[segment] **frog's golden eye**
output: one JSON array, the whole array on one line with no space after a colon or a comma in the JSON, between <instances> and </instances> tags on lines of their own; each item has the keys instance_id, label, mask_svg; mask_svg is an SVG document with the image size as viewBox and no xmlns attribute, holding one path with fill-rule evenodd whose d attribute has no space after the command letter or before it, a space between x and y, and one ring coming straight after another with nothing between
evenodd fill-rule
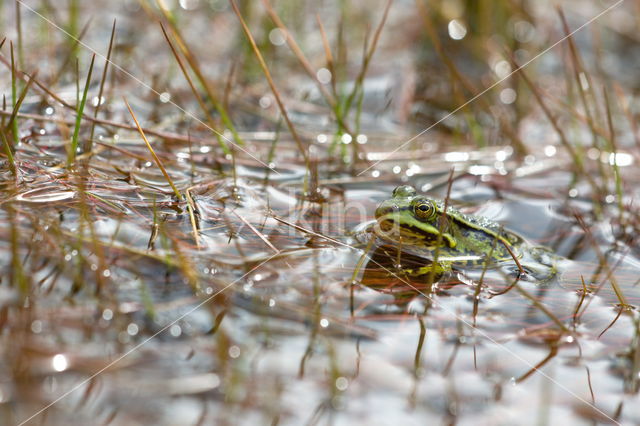
<instances>
[{"instance_id":1,"label":"frog's golden eye","mask_svg":"<svg viewBox=\"0 0 640 426\"><path fill-rule=\"evenodd\" d=\"M433 204L427 201L422 201L414 204L414 212L417 217L421 219L430 219L433 215L435 211Z\"/></svg>"}]
</instances>

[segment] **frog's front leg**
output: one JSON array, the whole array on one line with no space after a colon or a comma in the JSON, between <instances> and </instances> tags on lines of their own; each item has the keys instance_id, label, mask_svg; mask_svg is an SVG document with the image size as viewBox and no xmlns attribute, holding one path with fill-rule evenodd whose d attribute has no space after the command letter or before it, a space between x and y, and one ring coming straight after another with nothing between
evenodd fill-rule
<instances>
[{"instance_id":1,"label":"frog's front leg","mask_svg":"<svg viewBox=\"0 0 640 426\"><path fill-rule=\"evenodd\" d=\"M436 262L418 268L410 269L404 269L404 272L409 276L413 278L418 278L421 280L427 279L433 273L433 282L437 282L444 274L451 271L452 269L451 263L443 262Z\"/></svg>"}]
</instances>

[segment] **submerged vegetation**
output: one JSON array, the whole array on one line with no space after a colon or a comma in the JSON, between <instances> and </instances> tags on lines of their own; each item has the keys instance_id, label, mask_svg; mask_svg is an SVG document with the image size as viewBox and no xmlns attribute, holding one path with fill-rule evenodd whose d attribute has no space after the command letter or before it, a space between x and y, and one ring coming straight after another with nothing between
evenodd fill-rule
<instances>
[{"instance_id":1,"label":"submerged vegetation","mask_svg":"<svg viewBox=\"0 0 640 426\"><path fill-rule=\"evenodd\" d=\"M148 0L65 2L13 0L0 3L0 424L183 424L484 423L488 424L621 423L640 423L640 278L638 190L640 147L637 65L639 8L631 1L554 2L525 0L337 1ZM515 234L503 234L492 222L479 220L476 232L491 228L495 235L516 235L558 260L544 277L510 250L510 236L479 244L508 266L468 268L452 263L438 269L438 249L426 256L406 241L382 241L371 232L375 210L401 184L441 201L438 208L490 218ZM442 245L447 214L431 228L432 238Z\"/></svg>"}]
</instances>

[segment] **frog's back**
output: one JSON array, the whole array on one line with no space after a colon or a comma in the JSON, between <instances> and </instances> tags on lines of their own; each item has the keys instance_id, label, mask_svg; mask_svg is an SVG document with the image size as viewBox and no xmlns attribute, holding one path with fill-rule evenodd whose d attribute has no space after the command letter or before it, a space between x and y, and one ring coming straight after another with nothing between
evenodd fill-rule
<instances>
[{"instance_id":1,"label":"frog's back","mask_svg":"<svg viewBox=\"0 0 640 426\"><path fill-rule=\"evenodd\" d=\"M523 239L514 233L504 229L500 224L485 217L466 214L450 206L447 210L449 223L446 229L457 243L455 247L445 248L445 251L452 255L456 254L462 257L467 257L474 255L474 263L483 264L488 260L493 263L512 259L513 255L520 257L522 247L525 243Z\"/></svg>"}]
</instances>

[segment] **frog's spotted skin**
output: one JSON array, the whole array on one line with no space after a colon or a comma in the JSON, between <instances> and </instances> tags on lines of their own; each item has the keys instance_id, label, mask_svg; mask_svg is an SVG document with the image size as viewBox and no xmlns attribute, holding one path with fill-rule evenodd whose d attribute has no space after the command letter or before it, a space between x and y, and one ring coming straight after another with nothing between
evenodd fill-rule
<instances>
[{"instance_id":1,"label":"frog's spotted skin","mask_svg":"<svg viewBox=\"0 0 640 426\"><path fill-rule=\"evenodd\" d=\"M504 262L513 261L512 253L519 258L543 249L531 247L520 236L505 230L497 223L486 218L465 214L452 207L447 207L446 220L442 229L441 221L444 216L444 203L416 193L412 186L399 186L393 192L393 197L380 204L375 213L377 221L374 227L375 234L385 242L397 245L401 251L434 260L436 248L439 244L437 262L446 267L481 268L486 264L491 267Z\"/></svg>"}]
</instances>

